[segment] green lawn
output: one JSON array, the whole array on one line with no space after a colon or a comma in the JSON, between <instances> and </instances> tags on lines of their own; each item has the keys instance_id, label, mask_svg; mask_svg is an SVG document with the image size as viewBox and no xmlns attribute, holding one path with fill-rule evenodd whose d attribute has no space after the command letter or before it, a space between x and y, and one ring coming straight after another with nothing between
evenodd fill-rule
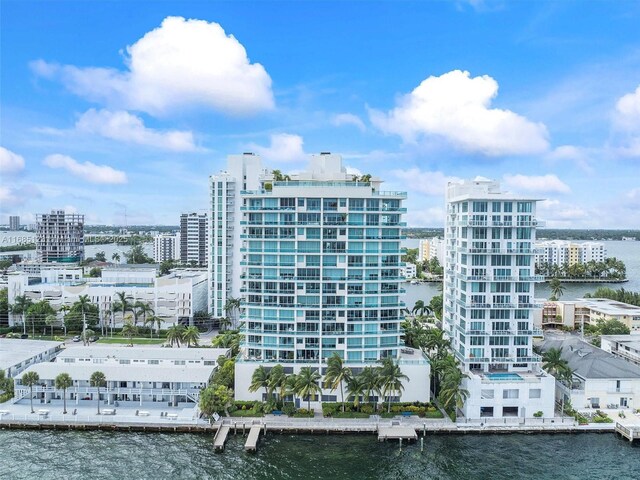
<instances>
[{"instance_id":1,"label":"green lawn","mask_svg":"<svg viewBox=\"0 0 640 480\"><path fill-rule=\"evenodd\" d=\"M102 344L128 344L132 343L135 345L154 345L166 343L166 339L150 338L133 338L131 343L128 338L118 337L102 337L95 343Z\"/></svg>"}]
</instances>

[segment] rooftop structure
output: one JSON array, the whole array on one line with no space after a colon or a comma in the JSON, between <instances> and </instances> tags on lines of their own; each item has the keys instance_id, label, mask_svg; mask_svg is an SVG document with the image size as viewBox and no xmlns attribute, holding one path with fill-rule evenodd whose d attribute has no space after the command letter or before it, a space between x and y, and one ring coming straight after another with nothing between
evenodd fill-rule
<instances>
[{"instance_id":1,"label":"rooftop structure","mask_svg":"<svg viewBox=\"0 0 640 480\"><path fill-rule=\"evenodd\" d=\"M622 358L639 366L640 366L640 335L605 335L601 336L601 348L605 351Z\"/></svg>"},{"instance_id":2,"label":"rooftop structure","mask_svg":"<svg viewBox=\"0 0 640 480\"><path fill-rule=\"evenodd\" d=\"M47 362L53 358L60 350L62 346L62 342L45 341L22 339L14 339L0 338L0 370L4 370L7 377L14 377L18 375L31 365L42 362Z\"/></svg>"}]
</instances>

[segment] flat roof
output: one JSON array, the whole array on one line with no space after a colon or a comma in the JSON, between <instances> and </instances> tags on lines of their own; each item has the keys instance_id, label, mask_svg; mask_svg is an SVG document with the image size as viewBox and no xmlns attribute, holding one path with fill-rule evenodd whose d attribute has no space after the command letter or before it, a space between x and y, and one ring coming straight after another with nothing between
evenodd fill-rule
<instances>
[{"instance_id":1,"label":"flat roof","mask_svg":"<svg viewBox=\"0 0 640 480\"><path fill-rule=\"evenodd\" d=\"M36 371L42 380L51 380L61 373L68 373L73 380L88 381L94 372L99 371L105 375L107 381L174 382L186 382L207 383L211 374L217 366L201 366L197 365L179 366L156 366L124 364L85 364L71 364L59 362L45 362L30 366L25 372Z\"/></svg>"},{"instance_id":2,"label":"flat roof","mask_svg":"<svg viewBox=\"0 0 640 480\"><path fill-rule=\"evenodd\" d=\"M0 369L7 370L8 368L21 363L33 357L46 352L51 349L61 346L62 342L19 339L14 339L0 338Z\"/></svg>"},{"instance_id":3,"label":"flat roof","mask_svg":"<svg viewBox=\"0 0 640 480\"><path fill-rule=\"evenodd\" d=\"M136 345L133 347L117 345L90 345L88 346L72 346L65 349L57 356L60 358L99 358L114 357L120 359L135 359L146 360L150 359L169 360L198 360L202 359L211 360L215 360L222 355L226 356L230 350L226 348L171 348L153 347Z\"/></svg>"},{"instance_id":4,"label":"flat roof","mask_svg":"<svg viewBox=\"0 0 640 480\"><path fill-rule=\"evenodd\" d=\"M602 298L583 298L579 301L585 302L587 307L593 310L596 310L605 314L614 315L626 315L635 316L640 315L640 307L610 299Z\"/></svg>"},{"instance_id":5,"label":"flat roof","mask_svg":"<svg viewBox=\"0 0 640 480\"><path fill-rule=\"evenodd\" d=\"M601 336L601 339L616 342L628 346L639 351L640 351L640 335L636 334L632 334L628 335L605 335Z\"/></svg>"}]
</instances>

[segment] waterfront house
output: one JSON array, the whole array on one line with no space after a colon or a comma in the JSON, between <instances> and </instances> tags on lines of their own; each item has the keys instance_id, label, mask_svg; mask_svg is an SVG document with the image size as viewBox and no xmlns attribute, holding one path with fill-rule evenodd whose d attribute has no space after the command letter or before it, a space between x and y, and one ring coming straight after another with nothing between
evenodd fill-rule
<instances>
[{"instance_id":1,"label":"waterfront house","mask_svg":"<svg viewBox=\"0 0 640 480\"><path fill-rule=\"evenodd\" d=\"M0 338L0 370L4 370L6 376L10 378L18 375L30 366L42 362L48 362L58 354L62 347L62 342L19 339Z\"/></svg>"}]
</instances>

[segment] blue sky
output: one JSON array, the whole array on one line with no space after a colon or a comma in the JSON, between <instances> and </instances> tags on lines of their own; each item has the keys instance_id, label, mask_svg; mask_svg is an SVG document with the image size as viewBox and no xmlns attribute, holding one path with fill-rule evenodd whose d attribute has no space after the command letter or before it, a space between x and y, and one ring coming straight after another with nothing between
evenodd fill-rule
<instances>
[{"instance_id":1,"label":"blue sky","mask_svg":"<svg viewBox=\"0 0 640 480\"><path fill-rule=\"evenodd\" d=\"M409 226L442 226L445 184L450 179L482 176L500 180L506 190L543 199L538 214L553 228L640 228L640 3L633 1L458 1L334 2L44 1L1 0L0 223L8 223L8 214L19 214L27 224L38 213L61 207L87 214L88 223L123 225L125 208L129 224L177 224L180 212L207 210L207 177L225 167L227 154L253 151L263 155L265 165L288 172L303 170L307 154L325 151L342 154L349 169L382 177L388 190L408 190Z\"/></svg>"}]
</instances>

